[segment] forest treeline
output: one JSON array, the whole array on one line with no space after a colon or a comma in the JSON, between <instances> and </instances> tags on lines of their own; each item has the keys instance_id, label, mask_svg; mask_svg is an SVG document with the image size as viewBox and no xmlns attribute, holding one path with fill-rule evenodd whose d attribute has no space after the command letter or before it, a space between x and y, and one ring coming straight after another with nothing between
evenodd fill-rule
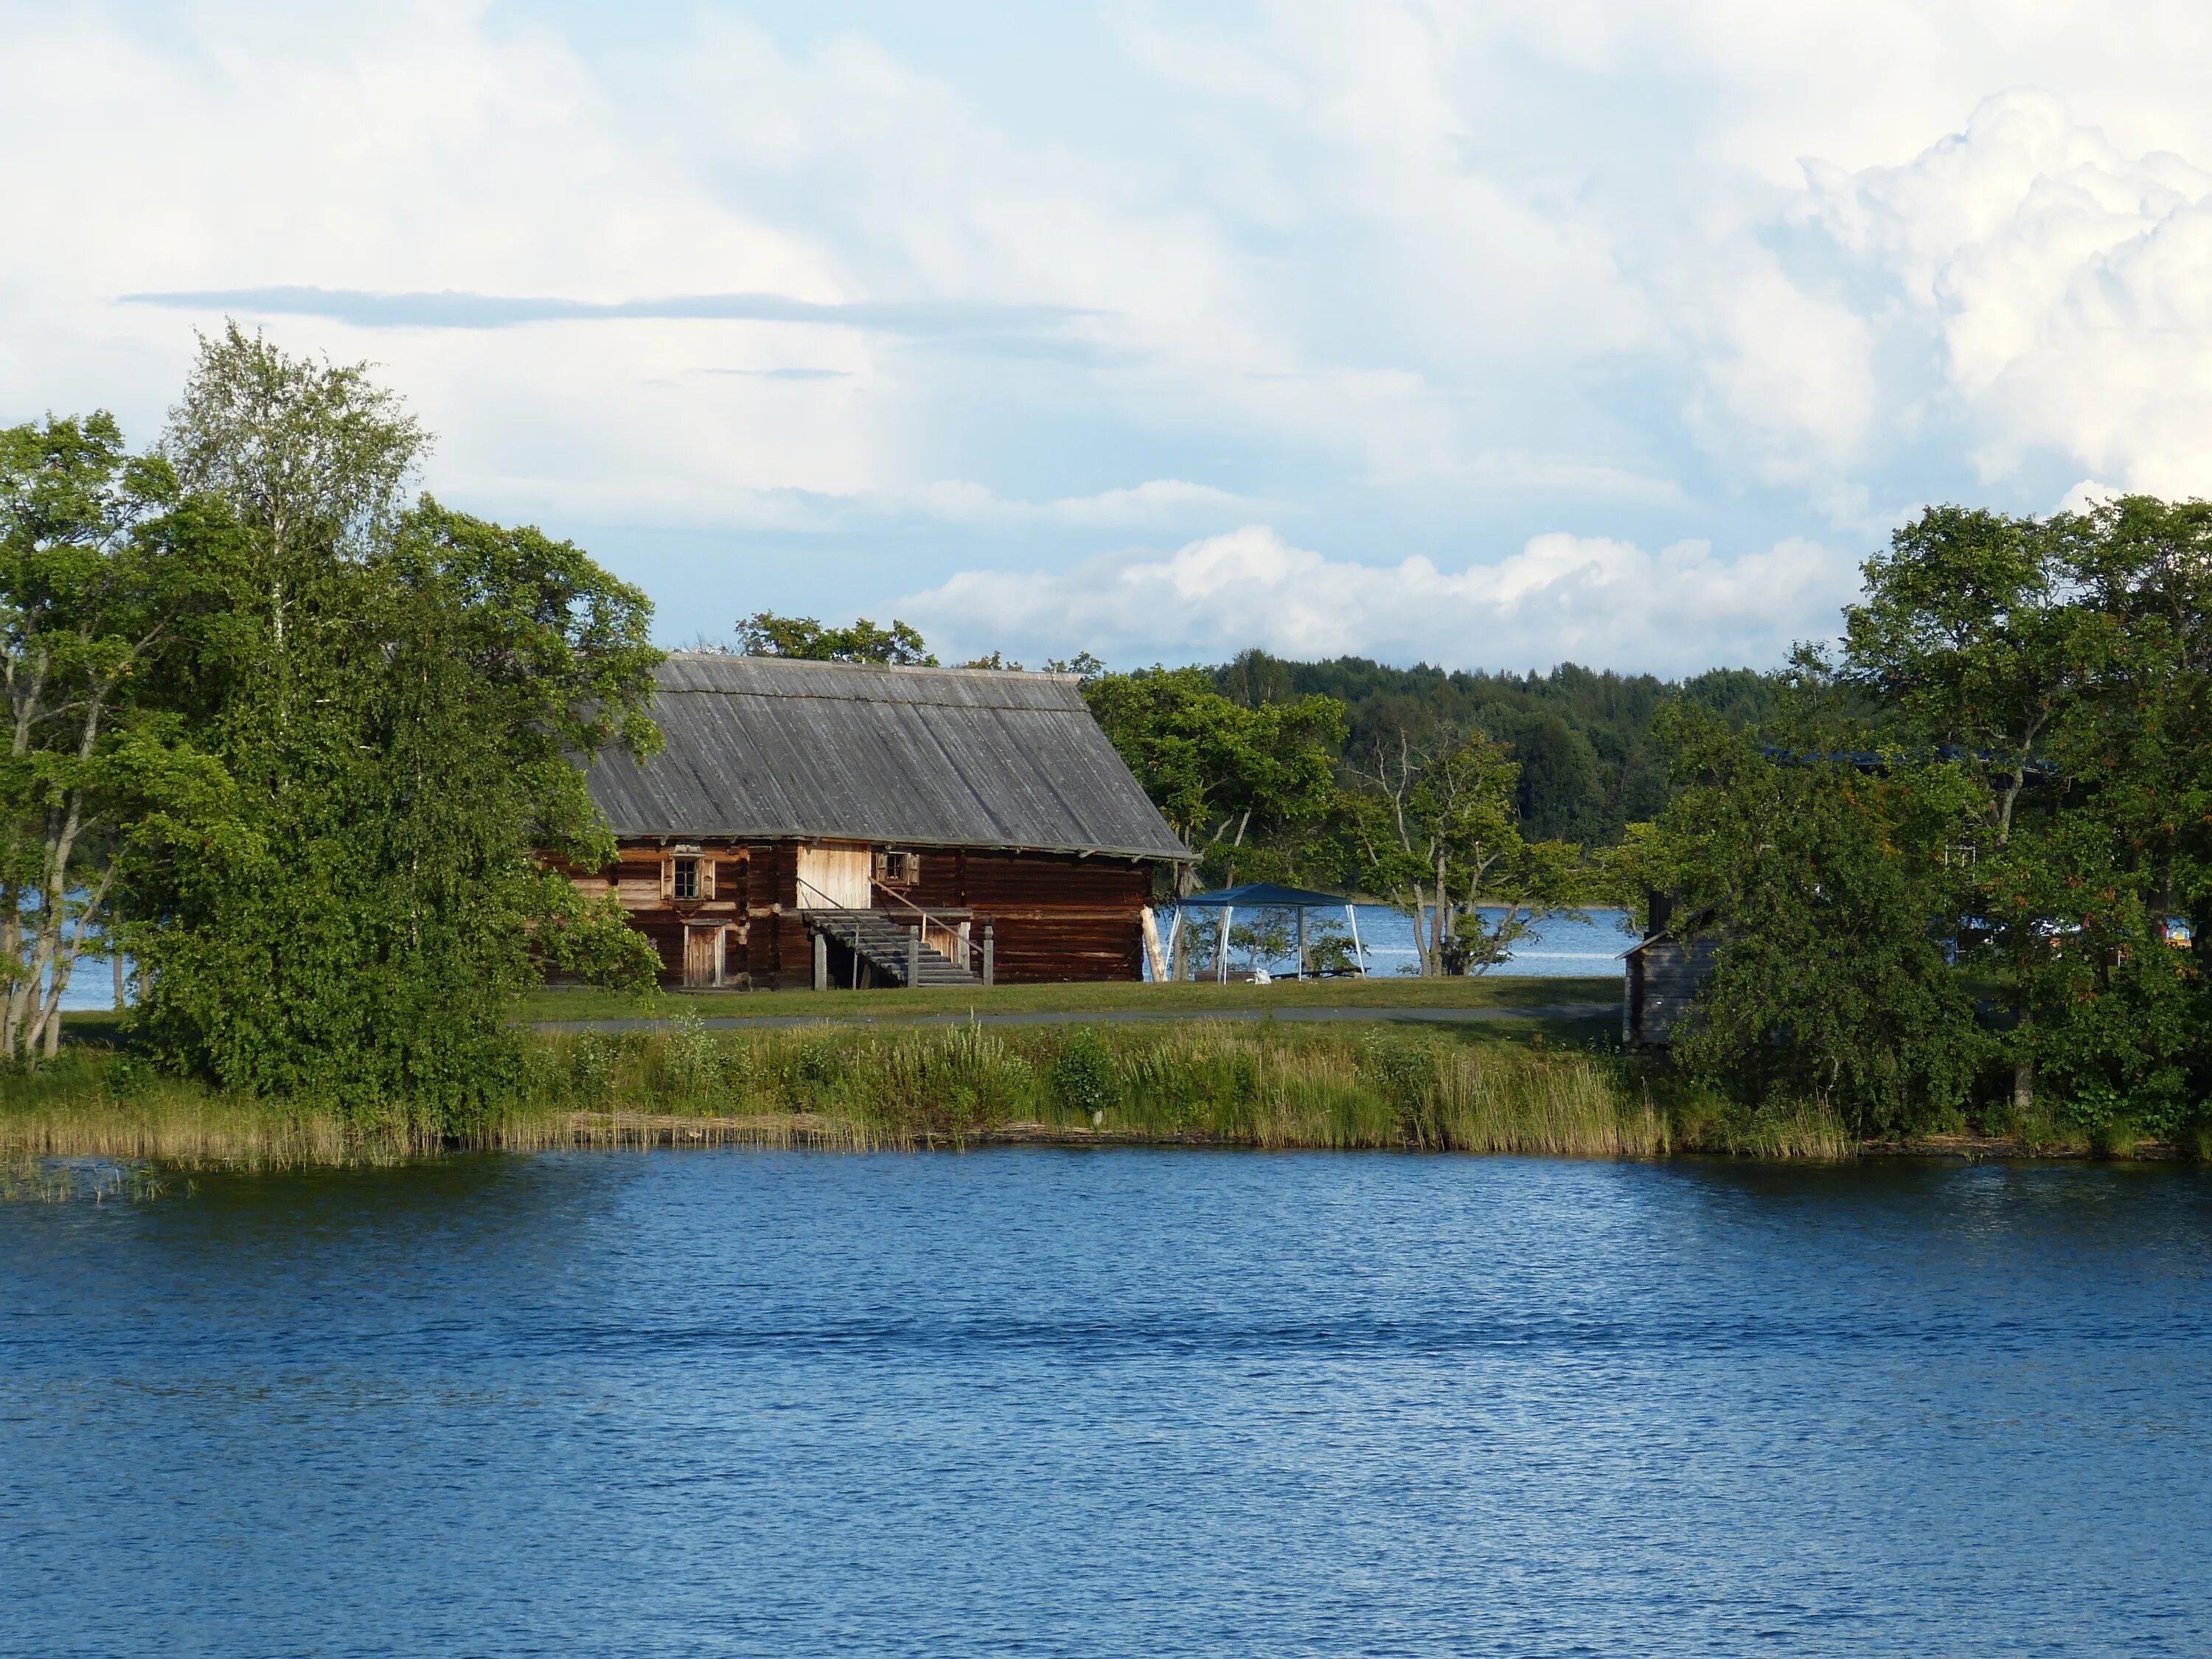
<instances>
[{"instance_id":1,"label":"forest treeline","mask_svg":"<svg viewBox=\"0 0 2212 1659\"><path fill-rule=\"evenodd\" d=\"M1503 744L1517 769L1512 798L1522 832L1532 837L1602 847L1620 842L1630 825L1656 817L1668 798L1668 762L1654 725L1660 708L1671 702L1692 704L1740 725L1764 719L1773 707L1777 677L1749 669L1716 669L1678 681L1562 665L1544 674L1394 667L1352 656L1313 662L1282 659L1255 648L1209 672L1215 686L1232 702L1249 707L1319 695L1345 706L1346 734L1340 755L1366 753L1398 735L1477 727Z\"/></svg>"}]
</instances>

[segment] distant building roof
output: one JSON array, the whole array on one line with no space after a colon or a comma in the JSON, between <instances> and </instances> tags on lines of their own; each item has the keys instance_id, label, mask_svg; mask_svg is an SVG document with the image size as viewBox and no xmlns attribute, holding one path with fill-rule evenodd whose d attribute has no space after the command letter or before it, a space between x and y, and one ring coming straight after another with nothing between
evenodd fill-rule
<instances>
[{"instance_id":1,"label":"distant building roof","mask_svg":"<svg viewBox=\"0 0 2212 1659\"><path fill-rule=\"evenodd\" d=\"M605 753L589 772L589 791L617 836L849 839L878 843L1024 848L1171 860L1190 857L1091 718L1075 677L1009 672L860 665L678 652L657 670L653 716L667 740L664 752L641 766L623 753Z\"/></svg>"}]
</instances>

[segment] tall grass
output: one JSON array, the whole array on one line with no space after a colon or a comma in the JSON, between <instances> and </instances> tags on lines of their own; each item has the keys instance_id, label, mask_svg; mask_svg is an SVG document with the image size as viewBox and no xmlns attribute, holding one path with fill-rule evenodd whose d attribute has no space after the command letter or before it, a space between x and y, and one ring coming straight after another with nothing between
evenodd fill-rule
<instances>
[{"instance_id":1,"label":"tall grass","mask_svg":"<svg viewBox=\"0 0 2212 1659\"><path fill-rule=\"evenodd\" d=\"M137 1161L185 1166L282 1167L394 1161L440 1150L445 1139L435 1125L418 1116L387 1110L349 1112L338 1103L264 1100L215 1091L187 1080L161 1076L128 1056L89 1048L69 1052L36 1069L15 1069L0 1077L0 1157L17 1160L72 1157Z\"/></svg>"},{"instance_id":2,"label":"tall grass","mask_svg":"<svg viewBox=\"0 0 2212 1659\"><path fill-rule=\"evenodd\" d=\"M555 1114L605 1118L611 1133L626 1115L677 1137L705 1119L757 1122L763 1133L865 1145L913 1146L1043 1133L1273 1147L1397 1147L1646 1157L1668 1149L1665 1120L1615 1061L1591 1054L1328 1027L1271 1028L1201 1024L1168 1027L1085 1027L1018 1033L977 1026L930 1030L723 1033L683 1026L660 1032L553 1034L535 1048L526 1119L543 1125Z\"/></svg>"},{"instance_id":3,"label":"tall grass","mask_svg":"<svg viewBox=\"0 0 2212 1659\"><path fill-rule=\"evenodd\" d=\"M682 1020L654 1031L536 1033L509 1096L496 1109L458 1127L380 1108L246 1099L151 1075L127 1056L83 1050L48 1068L0 1079L0 1158L103 1158L165 1164L279 1166L394 1161L455 1147L615 1146L726 1141L854 1149L940 1146L1023 1139L1205 1144L1270 1148L1390 1148L1620 1158L1709 1147L1767 1156L1841 1156L1850 1149L1832 1123L1814 1115L1747 1124L1655 1097L1643 1072L1614 1056L1431 1032L1395 1032L1357 1026L1235 1024L710 1030Z\"/></svg>"}]
</instances>

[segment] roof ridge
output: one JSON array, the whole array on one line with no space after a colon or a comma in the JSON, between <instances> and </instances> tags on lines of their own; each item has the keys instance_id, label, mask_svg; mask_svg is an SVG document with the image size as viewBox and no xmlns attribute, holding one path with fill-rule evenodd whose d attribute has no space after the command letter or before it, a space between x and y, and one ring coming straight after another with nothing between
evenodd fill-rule
<instances>
[{"instance_id":1,"label":"roof ridge","mask_svg":"<svg viewBox=\"0 0 2212 1659\"><path fill-rule=\"evenodd\" d=\"M678 650L663 653L665 659L737 663L777 671L783 669L960 676L1081 684L1082 675L1059 671L994 668L960 665L864 663L751 654L733 652Z\"/></svg>"}]
</instances>

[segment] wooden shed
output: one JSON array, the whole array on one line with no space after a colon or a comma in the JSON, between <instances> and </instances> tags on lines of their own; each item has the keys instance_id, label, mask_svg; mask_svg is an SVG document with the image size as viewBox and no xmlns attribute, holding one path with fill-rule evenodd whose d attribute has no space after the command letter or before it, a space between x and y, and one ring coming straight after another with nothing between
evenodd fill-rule
<instances>
[{"instance_id":1,"label":"wooden shed","mask_svg":"<svg viewBox=\"0 0 2212 1659\"><path fill-rule=\"evenodd\" d=\"M1632 1047L1662 1047L1670 1044L1672 1027L1682 1018L1706 975L1710 974L1719 941L1711 937L1687 937L1670 927L1674 905L1667 896L1653 894L1649 900L1650 927L1643 939L1624 954L1623 1042Z\"/></svg>"},{"instance_id":2,"label":"wooden shed","mask_svg":"<svg viewBox=\"0 0 2212 1659\"><path fill-rule=\"evenodd\" d=\"M622 753L602 756L587 782L621 848L614 868L573 874L582 889L613 893L662 955L665 981L690 986L783 987L1138 979L1143 969L1142 921L1157 862L1191 857L1093 721L1074 676L976 670L856 665L679 652L658 669L653 716L666 738L664 751L642 766Z\"/></svg>"}]
</instances>

